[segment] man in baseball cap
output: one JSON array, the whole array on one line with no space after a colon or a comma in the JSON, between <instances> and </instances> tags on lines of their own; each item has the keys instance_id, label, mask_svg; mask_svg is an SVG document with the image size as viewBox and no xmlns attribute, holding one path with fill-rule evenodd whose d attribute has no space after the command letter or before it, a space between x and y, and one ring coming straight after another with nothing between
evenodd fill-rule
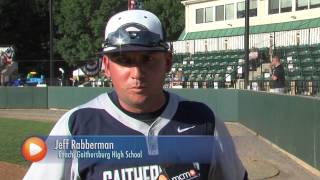
<instances>
[{"instance_id":1,"label":"man in baseball cap","mask_svg":"<svg viewBox=\"0 0 320 180\"><path fill-rule=\"evenodd\" d=\"M115 90L112 96L119 104L119 108L124 108L124 110L134 113L147 113L155 111L162 107L166 102L166 98L162 88L166 73L170 71L172 63L172 54L168 50L168 46L165 41L165 35L160 21L155 15L150 12L142 10L128 10L115 15L107 22L105 33L105 40L103 50L103 61L105 65L105 73L107 77L111 78Z\"/></svg>"},{"instance_id":2,"label":"man in baseball cap","mask_svg":"<svg viewBox=\"0 0 320 180\"><path fill-rule=\"evenodd\" d=\"M161 165L162 172L158 175L159 180L167 180L180 178L184 175L188 179L206 179L210 180L215 179L225 180L238 179L246 179L247 175L235 151L235 149L227 130L224 125L207 106L201 103L186 100L172 93L163 90L163 86L166 73L170 71L172 63L172 55L165 40L165 33L160 21L155 15L150 12L142 10L129 10L117 14L112 17L107 24L105 32L105 41L103 49L103 61L105 65L105 75L111 78L114 86L114 91L108 95L113 103L123 112L136 120L128 122L140 127L138 131L149 136L178 135L216 135L221 137L216 144L222 145L215 151L214 160L211 164L203 164L197 162L177 165L180 162L173 162L169 165ZM179 148L177 147L177 152L171 153L179 153ZM146 127L140 123L147 125Z\"/></svg>"},{"instance_id":3,"label":"man in baseball cap","mask_svg":"<svg viewBox=\"0 0 320 180\"><path fill-rule=\"evenodd\" d=\"M164 90L163 86L166 73L170 71L172 63L172 53L168 50L168 46L165 41L165 34L158 18L150 12L142 10L127 10L114 15L107 23L105 33L105 40L102 51L103 61L105 68L105 75L111 79L114 86L114 91L102 94L85 104L77 107L67 113L60 119L51 132L50 136L59 135L69 136L86 135L126 135L147 137L148 155L157 155L163 147L158 147L157 138L161 136L192 136L207 135L212 136L217 145L211 148L215 154L206 158L213 161L209 163L192 162L188 164L176 165L182 162L174 162L164 165L138 161L134 164L87 163L82 159L75 159L71 162L63 161L53 164L43 162L33 164L24 179L102 179L106 180L117 179L158 179L162 180L171 179L213 179L227 180L246 179L246 173L236 153L230 136L223 123L219 120L211 109L203 103L187 100L173 93ZM179 154L179 147L177 147L172 154ZM189 146L196 152L198 147Z\"/></svg>"}]
</instances>

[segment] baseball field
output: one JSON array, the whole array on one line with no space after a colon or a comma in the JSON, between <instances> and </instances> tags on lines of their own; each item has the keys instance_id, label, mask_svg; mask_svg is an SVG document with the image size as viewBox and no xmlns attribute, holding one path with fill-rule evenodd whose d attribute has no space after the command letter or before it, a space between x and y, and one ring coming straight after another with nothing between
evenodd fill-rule
<instances>
[{"instance_id":1,"label":"baseball field","mask_svg":"<svg viewBox=\"0 0 320 180\"><path fill-rule=\"evenodd\" d=\"M52 127L53 127L54 123L50 122L43 122L28 120L21 120L9 118L0 118L0 139L1 143L0 154L0 177L4 179L21 179L25 173L27 168L30 164L29 162L24 160L21 154L21 149L22 143L24 139L30 136L37 135L47 135Z\"/></svg>"}]
</instances>

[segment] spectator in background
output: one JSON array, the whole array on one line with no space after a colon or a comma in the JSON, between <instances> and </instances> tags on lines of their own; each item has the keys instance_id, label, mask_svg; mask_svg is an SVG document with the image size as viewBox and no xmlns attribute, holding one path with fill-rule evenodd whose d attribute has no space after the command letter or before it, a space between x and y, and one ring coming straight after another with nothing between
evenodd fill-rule
<instances>
[{"instance_id":1,"label":"spectator in background","mask_svg":"<svg viewBox=\"0 0 320 180\"><path fill-rule=\"evenodd\" d=\"M254 47L253 46L249 54L249 60L250 70L251 70L255 71L256 69L258 58L259 56L258 49Z\"/></svg>"},{"instance_id":2,"label":"spectator in background","mask_svg":"<svg viewBox=\"0 0 320 180\"><path fill-rule=\"evenodd\" d=\"M70 86L75 86L75 77L74 76L70 76L69 78L69 82Z\"/></svg>"},{"instance_id":3,"label":"spectator in background","mask_svg":"<svg viewBox=\"0 0 320 180\"><path fill-rule=\"evenodd\" d=\"M181 81L179 82L184 81L184 74L182 70L179 70L177 73L178 82L179 81Z\"/></svg>"},{"instance_id":4,"label":"spectator in background","mask_svg":"<svg viewBox=\"0 0 320 180\"><path fill-rule=\"evenodd\" d=\"M178 70L174 75L173 82L173 86L180 85L184 84L183 83L184 79L183 71L182 70Z\"/></svg>"},{"instance_id":5,"label":"spectator in background","mask_svg":"<svg viewBox=\"0 0 320 180\"><path fill-rule=\"evenodd\" d=\"M275 55L276 56L273 56L271 64L272 66L272 73L271 80L272 78L271 85L271 92L278 93L284 93L285 91L285 74L283 65L281 64L279 56Z\"/></svg>"}]
</instances>

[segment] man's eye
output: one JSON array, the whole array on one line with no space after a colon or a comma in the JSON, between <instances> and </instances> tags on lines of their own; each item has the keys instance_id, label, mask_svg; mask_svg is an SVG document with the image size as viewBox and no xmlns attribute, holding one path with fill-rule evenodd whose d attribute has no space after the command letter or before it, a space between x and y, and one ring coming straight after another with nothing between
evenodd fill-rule
<instances>
[{"instance_id":1,"label":"man's eye","mask_svg":"<svg viewBox=\"0 0 320 180\"><path fill-rule=\"evenodd\" d=\"M144 56L143 59L143 63L146 64L151 63L153 60L152 56Z\"/></svg>"}]
</instances>

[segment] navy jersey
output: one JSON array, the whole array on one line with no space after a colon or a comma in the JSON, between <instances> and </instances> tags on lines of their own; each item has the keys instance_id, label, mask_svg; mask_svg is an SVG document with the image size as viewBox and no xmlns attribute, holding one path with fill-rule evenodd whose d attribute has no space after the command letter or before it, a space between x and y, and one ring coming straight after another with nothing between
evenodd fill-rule
<instances>
[{"instance_id":1,"label":"navy jersey","mask_svg":"<svg viewBox=\"0 0 320 180\"><path fill-rule=\"evenodd\" d=\"M101 135L139 135L150 136L173 135L212 135L219 146L215 146L215 157L210 164L194 164L201 176L200 179L225 179L229 180L238 179L243 179L245 175L245 170L235 151L234 145L226 128L222 122L218 119L210 108L203 103L186 100L175 94L169 92L169 98L167 106L159 117L150 125L131 117L124 113L112 102L106 92L87 103L71 110L61 117L51 132L50 136ZM88 164L85 160L77 159L70 161L62 159L55 163L51 163L45 159L37 163L33 163L24 178L32 180L43 179L94 179L109 180L113 179L124 180L156 180L160 173L163 171L160 165L156 164L120 165L114 165L99 163Z\"/></svg>"}]
</instances>

